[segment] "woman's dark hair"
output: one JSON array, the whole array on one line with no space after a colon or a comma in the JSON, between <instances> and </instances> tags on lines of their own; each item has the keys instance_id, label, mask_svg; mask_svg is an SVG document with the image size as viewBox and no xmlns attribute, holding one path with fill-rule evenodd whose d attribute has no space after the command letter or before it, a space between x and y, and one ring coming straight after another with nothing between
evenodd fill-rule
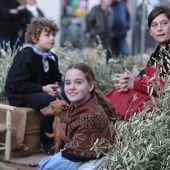
<instances>
[{"instance_id":1,"label":"woman's dark hair","mask_svg":"<svg viewBox=\"0 0 170 170\"><path fill-rule=\"evenodd\" d=\"M108 117L112 119L110 120L117 119L118 119L118 115L115 109L108 99L107 99L99 92L95 90L95 86L94 88L91 92L92 97L93 96L96 95L98 102L103 108L108 116ZM91 83L93 80L95 83L95 75L91 67L88 65L84 63L76 63L78 64L74 64L70 66L69 66L65 73L70 69L77 69L81 71L85 74L86 77L88 82Z\"/></svg>"},{"instance_id":2,"label":"woman's dark hair","mask_svg":"<svg viewBox=\"0 0 170 170\"><path fill-rule=\"evenodd\" d=\"M161 57L160 54L160 46L158 46L155 51L151 56L148 62L147 67L152 66L157 62L155 61L161 61L159 60L163 59L163 65L165 68L166 72L169 72L169 68L167 66L167 60L165 59L167 55L164 50L161 53ZM162 14L166 15L169 20L170 20L170 9L168 7L162 6L157 6L159 7L155 7L150 13L148 17L148 27L150 28L153 21L158 15ZM165 47L166 51L169 51L169 46L170 40L169 40L166 45ZM145 73L145 71L143 70L139 73L138 77L142 77ZM163 76L163 74L160 74L160 76ZM161 65L158 67L162 67Z\"/></svg>"},{"instance_id":3,"label":"woman's dark hair","mask_svg":"<svg viewBox=\"0 0 170 170\"><path fill-rule=\"evenodd\" d=\"M168 7L162 6L157 6L159 7L155 7L151 12L148 17L148 26L150 29L153 19L154 21L154 18L161 14L165 14L170 21L170 9Z\"/></svg>"}]
</instances>

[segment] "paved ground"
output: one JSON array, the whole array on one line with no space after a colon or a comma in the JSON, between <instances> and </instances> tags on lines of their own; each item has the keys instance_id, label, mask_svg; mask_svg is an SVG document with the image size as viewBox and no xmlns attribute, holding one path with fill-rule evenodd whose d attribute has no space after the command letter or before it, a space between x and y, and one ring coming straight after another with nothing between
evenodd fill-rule
<instances>
[{"instance_id":1,"label":"paved ground","mask_svg":"<svg viewBox=\"0 0 170 170\"><path fill-rule=\"evenodd\" d=\"M17 164L14 163L2 162L3 166L1 167L0 165L0 170L9 170L7 169L12 170L38 170L38 166L30 167Z\"/></svg>"},{"instance_id":2,"label":"paved ground","mask_svg":"<svg viewBox=\"0 0 170 170\"><path fill-rule=\"evenodd\" d=\"M4 155L2 154L0 154L0 170L38 170L38 163L43 159L49 155L46 155L42 153L37 153L32 155L31 155L27 157L23 157L21 158L12 156L10 160L8 161L4 161Z\"/></svg>"}]
</instances>

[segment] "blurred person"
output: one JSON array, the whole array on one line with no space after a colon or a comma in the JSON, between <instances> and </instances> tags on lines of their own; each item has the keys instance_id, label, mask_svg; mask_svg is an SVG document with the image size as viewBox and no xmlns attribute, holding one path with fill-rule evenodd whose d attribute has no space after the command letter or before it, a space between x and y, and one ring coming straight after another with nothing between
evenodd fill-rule
<instances>
[{"instance_id":1,"label":"blurred person","mask_svg":"<svg viewBox=\"0 0 170 170\"><path fill-rule=\"evenodd\" d=\"M36 0L25 0L25 7L31 14L30 18L31 17L45 17L44 14L39 8L36 3Z\"/></svg>"},{"instance_id":2,"label":"blurred person","mask_svg":"<svg viewBox=\"0 0 170 170\"><path fill-rule=\"evenodd\" d=\"M29 24L33 18L38 17L45 17L44 13L39 9L36 3L36 0L25 0L25 6L24 4L25 8L29 11L29 15L28 13L26 20L26 24ZM20 33L20 35L22 42L25 42L25 37L26 27L23 27L23 28Z\"/></svg>"},{"instance_id":3,"label":"blurred person","mask_svg":"<svg viewBox=\"0 0 170 170\"><path fill-rule=\"evenodd\" d=\"M117 57L120 55L124 56L128 56L130 53L130 51L128 43L126 39L127 35L127 32L130 28L130 15L125 2L121 0L112 0L112 3L111 8L113 12L112 11L113 17L113 22L114 22L112 30L112 34L113 36L110 43L111 49L113 56L113 57Z\"/></svg>"},{"instance_id":4,"label":"blurred person","mask_svg":"<svg viewBox=\"0 0 170 170\"><path fill-rule=\"evenodd\" d=\"M170 8L170 0L166 0L166 4L165 5Z\"/></svg>"},{"instance_id":5,"label":"blurred person","mask_svg":"<svg viewBox=\"0 0 170 170\"><path fill-rule=\"evenodd\" d=\"M17 47L23 43L19 39L18 40L20 28L21 29L26 26L25 20L27 17L29 13L25 8L24 6L20 4L15 0L0 0L0 44L2 47L3 43L11 42L10 43L12 49L15 44L15 47Z\"/></svg>"},{"instance_id":6,"label":"blurred person","mask_svg":"<svg viewBox=\"0 0 170 170\"><path fill-rule=\"evenodd\" d=\"M89 58L91 61L95 61L94 53L95 45L96 44L98 44L98 40L96 36L99 36L103 46L103 49L105 49L107 54L106 55L106 60L107 62L110 57L110 53L109 48L111 35L111 31L113 22L112 16L112 11L110 7L112 0L101 0L101 4L98 5L93 7L90 13L87 15L86 20L86 31L89 35L87 46L88 46L88 52Z\"/></svg>"}]
</instances>

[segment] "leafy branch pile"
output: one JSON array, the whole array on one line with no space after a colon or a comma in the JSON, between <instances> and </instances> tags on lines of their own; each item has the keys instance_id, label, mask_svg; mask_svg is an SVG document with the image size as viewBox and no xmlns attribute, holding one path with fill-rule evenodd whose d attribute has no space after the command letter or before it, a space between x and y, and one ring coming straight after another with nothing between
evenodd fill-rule
<instances>
[{"instance_id":1,"label":"leafy branch pile","mask_svg":"<svg viewBox=\"0 0 170 170\"><path fill-rule=\"evenodd\" d=\"M160 90L156 89L158 87L153 85L153 86L157 91L159 97L155 99L155 103L160 107L154 107L154 112L148 113L148 104L142 112L131 118L128 122L124 121L116 122L116 124L112 124L112 128L116 131L116 142L114 147L110 146L109 150L105 156L106 160L103 170L117 170L166 170L170 169L170 101L170 79L168 75L164 79L165 83L165 87ZM95 55L98 59L94 62L89 61L88 56L84 56L80 51L76 49L68 42L64 47L57 47L53 50L58 54L59 60L59 65L60 69L63 74L69 65L76 63L83 62L88 64L92 66L96 75L97 89L104 94L108 91L113 88L113 83L112 78L115 73L119 72L123 72L125 68L132 70L134 66L139 67L142 65L141 60L134 57L130 56L126 58L111 59L108 66L106 65L105 58L105 52L100 45L96 47ZM4 84L8 70L12 62L13 58L17 51L18 50L11 50L11 49L8 43L6 46L0 49L0 95L4 94Z\"/></svg>"},{"instance_id":2,"label":"leafy branch pile","mask_svg":"<svg viewBox=\"0 0 170 170\"><path fill-rule=\"evenodd\" d=\"M7 44L3 44L1 48L0 46L0 71L1 69L0 74L0 100L4 100L5 98L4 88L7 74L10 67L12 63L13 59L16 54L18 49L13 48L15 49L12 50L10 46L10 43L5 43Z\"/></svg>"},{"instance_id":3,"label":"leafy branch pile","mask_svg":"<svg viewBox=\"0 0 170 170\"><path fill-rule=\"evenodd\" d=\"M62 47L57 47L55 50L59 57L59 64L60 70L64 75L65 71L69 65L82 62L91 65L95 73L95 75L97 86L96 88L102 93L105 94L113 88L113 80L112 80L115 73L120 73L124 72L125 68L129 69L131 71L135 68L141 67L143 66L142 59L140 58L129 56L130 57L120 58L111 58L108 65L106 65L106 52L103 48L100 41L99 42L96 46L94 53L94 57L97 60L93 61L89 60L89 57L82 54L79 50L74 48L69 42L65 43L65 46L61 48Z\"/></svg>"},{"instance_id":4,"label":"leafy branch pile","mask_svg":"<svg viewBox=\"0 0 170 170\"><path fill-rule=\"evenodd\" d=\"M89 64L93 69L94 70L97 84L97 90L104 94L111 90L113 87L113 80L112 80L114 73L117 73L121 71L123 72L125 68L127 68L131 71L135 64L135 66L140 67L141 65L141 59L137 59L132 57L132 56L124 58L111 59L109 65L106 65L106 52L103 48L100 41L99 40L99 44L96 44L96 48L94 54L96 59L97 60L93 62L89 60L88 56L83 55L79 50L73 47L71 43L67 42L66 42L64 47L59 47L55 46L54 51L58 56L59 58L59 67L62 74L64 74L67 68L72 64L79 63L81 62ZM4 46L0 48L0 71L1 69L0 76L0 99L1 101L4 96L4 86L6 78L9 68L12 64L13 58L19 49L15 49L15 48L12 50L9 43L6 44L4 44Z\"/></svg>"},{"instance_id":5,"label":"leafy branch pile","mask_svg":"<svg viewBox=\"0 0 170 170\"><path fill-rule=\"evenodd\" d=\"M142 111L131 118L127 121L119 121L112 125L113 130L116 132L115 140L115 145L110 147L108 151L105 156L106 160L105 164L102 169L106 170L170 170L170 94L170 77L166 72L163 66L163 61L159 61L160 69L157 74L148 81L151 81L159 76L159 71L164 72L164 76L163 79L165 83L164 87L160 88L161 86L160 80L148 87L149 91L149 94L152 98L152 100L155 105L145 102L146 106ZM152 95L153 90L156 90L158 97L154 98ZM170 62L167 58L168 62L166 63L170 63ZM167 68L170 68L168 65ZM96 149L97 151L97 144Z\"/></svg>"}]
</instances>

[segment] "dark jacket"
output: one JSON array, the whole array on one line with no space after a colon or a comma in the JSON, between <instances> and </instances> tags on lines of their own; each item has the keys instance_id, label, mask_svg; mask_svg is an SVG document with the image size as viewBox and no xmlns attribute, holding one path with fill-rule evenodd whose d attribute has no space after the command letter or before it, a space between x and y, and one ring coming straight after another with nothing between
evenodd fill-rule
<instances>
[{"instance_id":1,"label":"dark jacket","mask_svg":"<svg viewBox=\"0 0 170 170\"><path fill-rule=\"evenodd\" d=\"M10 104L14 106L19 106L26 101L28 97L34 93L41 92L42 92L42 86L44 86L48 84L52 84L58 81L61 86L63 84L62 79L62 75L59 70L58 65L58 57L54 54L56 61L48 59L49 65L49 71L45 72L43 68L42 57L34 52L31 47L27 47L18 52L18 53L15 57L11 67L8 73L5 88L6 95L8 98Z\"/></svg>"},{"instance_id":2,"label":"dark jacket","mask_svg":"<svg viewBox=\"0 0 170 170\"><path fill-rule=\"evenodd\" d=\"M120 1L116 1L114 2L113 2L111 6L113 13L113 23L114 21L112 32L114 38L119 38L117 39L125 38L130 27L130 17L129 12L125 3L126 2Z\"/></svg>"},{"instance_id":3,"label":"dark jacket","mask_svg":"<svg viewBox=\"0 0 170 170\"><path fill-rule=\"evenodd\" d=\"M30 24L32 19L34 18L33 14L28 10L28 14L25 19L25 21L24 19L25 25ZM20 38L21 42L23 42L24 44L25 40L26 27L27 26L23 27L20 33ZM38 17L42 18L40 17L45 17L42 11L38 8L37 7Z\"/></svg>"},{"instance_id":4,"label":"dark jacket","mask_svg":"<svg viewBox=\"0 0 170 170\"><path fill-rule=\"evenodd\" d=\"M98 42L96 36L98 35L102 41L104 48L107 48L109 44L108 42L110 38L111 34L110 33L112 25L113 24L109 21L113 20L111 18L112 16L111 11L112 13L111 8L109 12L109 10L103 10L101 5L96 5L98 6L93 7L91 11L87 16L86 19L86 32L89 33L89 37L88 46L90 47L94 47L94 43Z\"/></svg>"},{"instance_id":5,"label":"dark jacket","mask_svg":"<svg viewBox=\"0 0 170 170\"><path fill-rule=\"evenodd\" d=\"M168 40L167 44L166 42L165 50L161 50L161 49L160 45L158 45L154 53L152 53L150 58L147 64L148 68L149 66L153 66L154 65L156 61L161 61L162 59L162 65L159 65L159 67L162 67L162 72L161 75L162 75L162 77L165 72L163 72L164 69L167 72L166 73L170 74L169 64L170 56L169 58L170 50L170 40ZM143 69L139 74L138 77L142 77L145 72ZM165 51L166 49L166 53ZM168 51L168 55L167 53ZM167 57L165 57L166 55ZM168 61L167 59L168 58Z\"/></svg>"},{"instance_id":6,"label":"dark jacket","mask_svg":"<svg viewBox=\"0 0 170 170\"><path fill-rule=\"evenodd\" d=\"M21 11L17 14L13 14L9 13L9 9L13 9L17 8L20 4L17 1L13 0L0 0L0 37L17 38L20 29L26 26L25 23L25 19L29 13L26 9L25 9Z\"/></svg>"}]
</instances>

